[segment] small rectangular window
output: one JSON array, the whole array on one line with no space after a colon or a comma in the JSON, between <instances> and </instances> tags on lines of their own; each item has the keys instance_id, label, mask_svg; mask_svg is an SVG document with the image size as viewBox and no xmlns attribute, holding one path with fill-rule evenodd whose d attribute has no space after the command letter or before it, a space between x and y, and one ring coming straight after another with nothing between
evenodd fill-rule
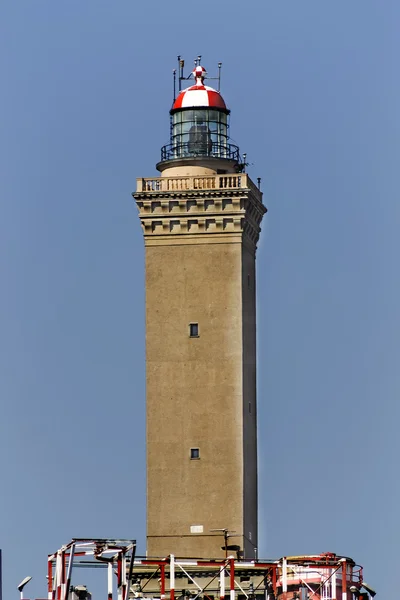
<instances>
[{"instance_id":1,"label":"small rectangular window","mask_svg":"<svg viewBox=\"0 0 400 600\"><path fill-rule=\"evenodd\" d=\"M199 328L198 323L190 323L189 326L189 333L190 337L199 337Z\"/></svg>"},{"instance_id":2,"label":"small rectangular window","mask_svg":"<svg viewBox=\"0 0 400 600\"><path fill-rule=\"evenodd\" d=\"M191 448L190 451L190 457L192 460L201 458L200 457L199 448Z\"/></svg>"}]
</instances>

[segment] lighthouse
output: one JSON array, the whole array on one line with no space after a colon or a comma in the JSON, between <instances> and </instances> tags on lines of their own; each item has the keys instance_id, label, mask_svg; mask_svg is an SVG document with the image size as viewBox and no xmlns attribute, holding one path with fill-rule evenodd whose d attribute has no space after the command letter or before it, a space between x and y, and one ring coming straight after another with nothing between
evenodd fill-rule
<instances>
[{"instance_id":1,"label":"lighthouse","mask_svg":"<svg viewBox=\"0 0 400 600\"><path fill-rule=\"evenodd\" d=\"M192 85L175 93L170 114L170 142L161 149L161 160L157 163L158 177L138 178L135 197L145 242L146 332L147 556L221 557L234 550L240 558L254 558L257 551L257 429L256 376L256 251L262 217L266 211L260 191L245 172L245 165L238 148L229 138L230 112L219 90L207 85L207 71L197 60L192 75ZM183 81L183 66L180 60L179 81Z\"/></svg>"}]
</instances>

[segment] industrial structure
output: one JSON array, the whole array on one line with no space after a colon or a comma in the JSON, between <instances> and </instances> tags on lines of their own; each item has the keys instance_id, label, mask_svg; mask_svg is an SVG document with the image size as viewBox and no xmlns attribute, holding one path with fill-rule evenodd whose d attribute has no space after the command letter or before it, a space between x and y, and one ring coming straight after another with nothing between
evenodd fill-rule
<instances>
[{"instance_id":1,"label":"industrial structure","mask_svg":"<svg viewBox=\"0 0 400 600\"><path fill-rule=\"evenodd\" d=\"M376 593L364 582L362 569L351 558L330 553L269 559L258 558L257 485L256 326L256 249L265 208L260 190L246 174L246 161L229 139L229 112L219 90L205 85L206 72L197 59L192 73L194 84L182 90L184 62L178 57L178 94L174 88L169 145L163 146L157 168L162 176L138 179L135 198L144 235L146 258L147 538L147 556L136 557L136 540L96 539L75 539L48 556L48 600L90 600L91 593L76 575L76 568L97 568L106 570L107 600L135 598L167 600L303 600L367 600ZM20 583L21 598L29 578Z\"/></svg>"},{"instance_id":2,"label":"industrial structure","mask_svg":"<svg viewBox=\"0 0 400 600\"><path fill-rule=\"evenodd\" d=\"M103 577L105 588L102 597L112 600L127 600L133 598L148 600L223 600L227 598L231 600L345 600L352 596L357 600L368 600L369 595L374 596L375 592L364 582L362 569L350 558L330 553L308 556L283 557L279 559L245 561L229 556L222 559L182 559L171 555L161 558L135 557L135 540L90 539L74 539L48 557L48 591L47 600L90 600L91 595L85 585L73 584L73 576L78 568L80 578L84 578L81 569L107 569L107 578Z\"/></svg>"}]
</instances>

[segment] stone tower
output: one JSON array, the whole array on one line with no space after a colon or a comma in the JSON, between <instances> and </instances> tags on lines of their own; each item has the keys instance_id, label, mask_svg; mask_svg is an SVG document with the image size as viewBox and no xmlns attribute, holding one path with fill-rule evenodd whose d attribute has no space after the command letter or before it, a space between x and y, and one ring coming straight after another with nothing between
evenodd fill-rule
<instances>
[{"instance_id":1,"label":"stone tower","mask_svg":"<svg viewBox=\"0 0 400 600\"><path fill-rule=\"evenodd\" d=\"M220 557L226 553L221 547L227 544L246 558L254 558L257 546L256 302L256 279L255 258L262 217L265 212L261 193L244 171L238 148L230 143L228 135L229 112L220 93L204 84L205 70L198 62L193 72L194 85L180 92L174 101L171 111L171 143L161 149L161 161L156 165L161 177L138 179L135 196L144 235L146 260L147 505L147 556Z\"/></svg>"}]
</instances>

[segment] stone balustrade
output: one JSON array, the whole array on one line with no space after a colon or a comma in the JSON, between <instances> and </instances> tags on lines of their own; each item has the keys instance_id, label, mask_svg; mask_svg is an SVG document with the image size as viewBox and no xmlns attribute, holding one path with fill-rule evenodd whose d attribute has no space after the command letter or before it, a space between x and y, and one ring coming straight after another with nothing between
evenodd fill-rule
<instances>
[{"instance_id":1,"label":"stone balustrade","mask_svg":"<svg viewBox=\"0 0 400 600\"><path fill-rule=\"evenodd\" d=\"M254 184L248 175L244 173L238 174L229 174L206 176L167 177L149 178L138 178L136 193L167 192L197 190L226 190L249 189L258 196L262 196L259 190Z\"/></svg>"}]
</instances>

